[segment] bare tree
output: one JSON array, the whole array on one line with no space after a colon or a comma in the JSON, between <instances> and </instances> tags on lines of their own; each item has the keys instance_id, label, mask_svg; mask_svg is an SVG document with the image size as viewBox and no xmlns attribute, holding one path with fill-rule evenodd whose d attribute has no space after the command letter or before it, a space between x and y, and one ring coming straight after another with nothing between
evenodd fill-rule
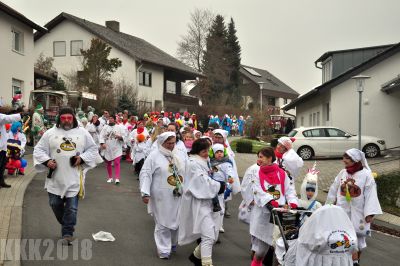
<instances>
[{"instance_id":1,"label":"bare tree","mask_svg":"<svg viewBox=\"0 0 400 266\"><path fill-rule=\"evenodd\" d=\"M215 16L213 12L208 9L203 9L195 8L193 12L190 15L190 21L188 24L188 31L185 35L181 36L181 40L178 43L177 55L179 59L199 72L201 72L201 67L204 51L206 47L206 39L208 35L211 25Z\"/></svg>"},{"instance_id":2,"label":"bare tree","mask_svg":"<svg viewBox=\"0 0 400 266\"><path fill-rule=\"evenodd\" d=\"M56 71L53 65L54 59L53 57L45 57L43 53L40 53L40 54L36 61L34 65L35 68L47 74L51 74L51 73Z\"/></svg>"}]
</instances>

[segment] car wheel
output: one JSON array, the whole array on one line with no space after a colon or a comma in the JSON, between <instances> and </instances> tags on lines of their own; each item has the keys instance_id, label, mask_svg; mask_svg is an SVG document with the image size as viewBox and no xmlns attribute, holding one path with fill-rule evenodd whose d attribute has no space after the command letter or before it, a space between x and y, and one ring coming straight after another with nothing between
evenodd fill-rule
<instances>
[{"instance_id":1,"label":"car wheel","mask_svg":"<svg viewBox=\"0 0 400 266\"><path fill-rule=\"evenodd\" d=\"M374 144L368 144L364 147L363 151L365 154L367 158L374 158L380 155L380 150L378 146Z\"/></svg>"},{"instance_id":2,"label":"car wheel","mask_svg":"<svg viewBox=\"0 0 400 266\"><path fill-rule=\"evenodd\" d=\"M308 146L302 146L304 147L300 147L298 151L298 155L304 160L308 160L312 158L314 154L314 152L312 148Z\"/></svg>"}]
</instances>

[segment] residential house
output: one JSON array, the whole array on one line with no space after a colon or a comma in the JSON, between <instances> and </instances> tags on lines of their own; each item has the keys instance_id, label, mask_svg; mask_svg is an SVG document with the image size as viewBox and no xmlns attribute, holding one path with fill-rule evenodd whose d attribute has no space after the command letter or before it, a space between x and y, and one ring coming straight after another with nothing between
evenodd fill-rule
<instances>
[{"instance_id":1,"label":"residential house","mask_svg":"<svg viewBox=\"0 0 400 266\"><path fill-rule=\"evenodd\" d=\"M362 135L376 136L385 139L388 149L400 146L400 58L400 43L393 45L379 46L346 50L334 51L326 53L317 60L316 64L322 61L323 84L306 93L283 107L284 110L296 109L297 126L335 126L351 133L358 133L358 114L359 97L353 77L360 74L370 76L365 82L362 98Z\"/></svg>"},{"instance_id":2,"label":"residential house","mask_svg":"<svg viewBox=\"0 0 400 266\"><path fill-rule=\"evenodd\" d=\"M112 47L110 58L119 58L122 62L122 66L111 76L114 83L124 80L137 88L139 104L153 110L159 110L163 109L174 111L184 111L198 106L198 99L182 94L182 83L188 80L193 80L200 76L197 72L172 56L146 41L140 38L121 32L119 21L106 21L104 26L89 21L63 12L45 25L50 33L38 33L35 37L35 54L37 58L41 53L54 58L54 66L58 72L58 76L64 79L69 75L74 74L82 69L82 62L81 49L89 49L92 38L97 38L101 39Z\"/></svg>"},{"instance_id":3,"label":"residential house","mask_svg":"<svg viewBox=\"0 0 400 266\"><path fill-rule=\"evenodd\" d=\"M0 3L0 55L1 61L0 82L1 102L5 105L11 104L12 97L16 94L22 93L23 97L23 102L29 104L29 95L34 86L34 30L45 33L47 30L33 22L17 11L1 2Z\"/></svg>"},{"instance_id":4,"label":"residential house","mask_svg":"<svg viewBox=\"0 0 400 266\"><path fill-rule=\"evenodd\" d=\"M260 101L262 101L263 110L267 110L275 114L284 114L281 110L281 106L285 105L298 97L299 93L298 93L267 70L244 65L240 65L240 86L239 90L243 100L243 105L247 110L249 107L260 108ZM190 92L190 94L195 96L200 97L200 87L196 85ZM294 114L294 112L289 112L290 116Z\"/></svg>"}]
</instances>

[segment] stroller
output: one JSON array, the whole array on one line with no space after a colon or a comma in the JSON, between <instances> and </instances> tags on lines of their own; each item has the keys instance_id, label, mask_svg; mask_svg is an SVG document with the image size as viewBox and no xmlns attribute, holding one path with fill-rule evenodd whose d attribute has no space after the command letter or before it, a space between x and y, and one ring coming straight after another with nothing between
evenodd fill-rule
<instances>
[{"instance_id":1,"label":"stroller","mask_svg":"<svg viewBox=\"0 0 400 266\"><path fill-rule=\"evenodd\" d=\"M312 211L301 208L297 209L273 208L271 214L270 222L275 224L279 228L280 237L276 240L275 245L274 258L274 262L270 262L269 265L275 265L283 263L284 257L289 248L291 244L297 240L299 232L301 226L304 222L306 218L312 215Z\"/></svg>"}]
</instances>

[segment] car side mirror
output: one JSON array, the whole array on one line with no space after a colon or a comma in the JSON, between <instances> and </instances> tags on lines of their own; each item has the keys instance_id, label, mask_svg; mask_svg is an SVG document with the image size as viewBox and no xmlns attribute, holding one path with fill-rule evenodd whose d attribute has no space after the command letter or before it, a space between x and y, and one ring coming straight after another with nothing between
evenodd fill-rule
<instances>
[{"instance_id":1,"label":"car side mirror","mask_svg":"<svg viewBox=\"0 0 400 266\"><path fill-rule=\"evenodd\" d=\"M345 133L345 137L348 138L350 138L352 135L348 133Z\"/></svg>"}]
</instances>

